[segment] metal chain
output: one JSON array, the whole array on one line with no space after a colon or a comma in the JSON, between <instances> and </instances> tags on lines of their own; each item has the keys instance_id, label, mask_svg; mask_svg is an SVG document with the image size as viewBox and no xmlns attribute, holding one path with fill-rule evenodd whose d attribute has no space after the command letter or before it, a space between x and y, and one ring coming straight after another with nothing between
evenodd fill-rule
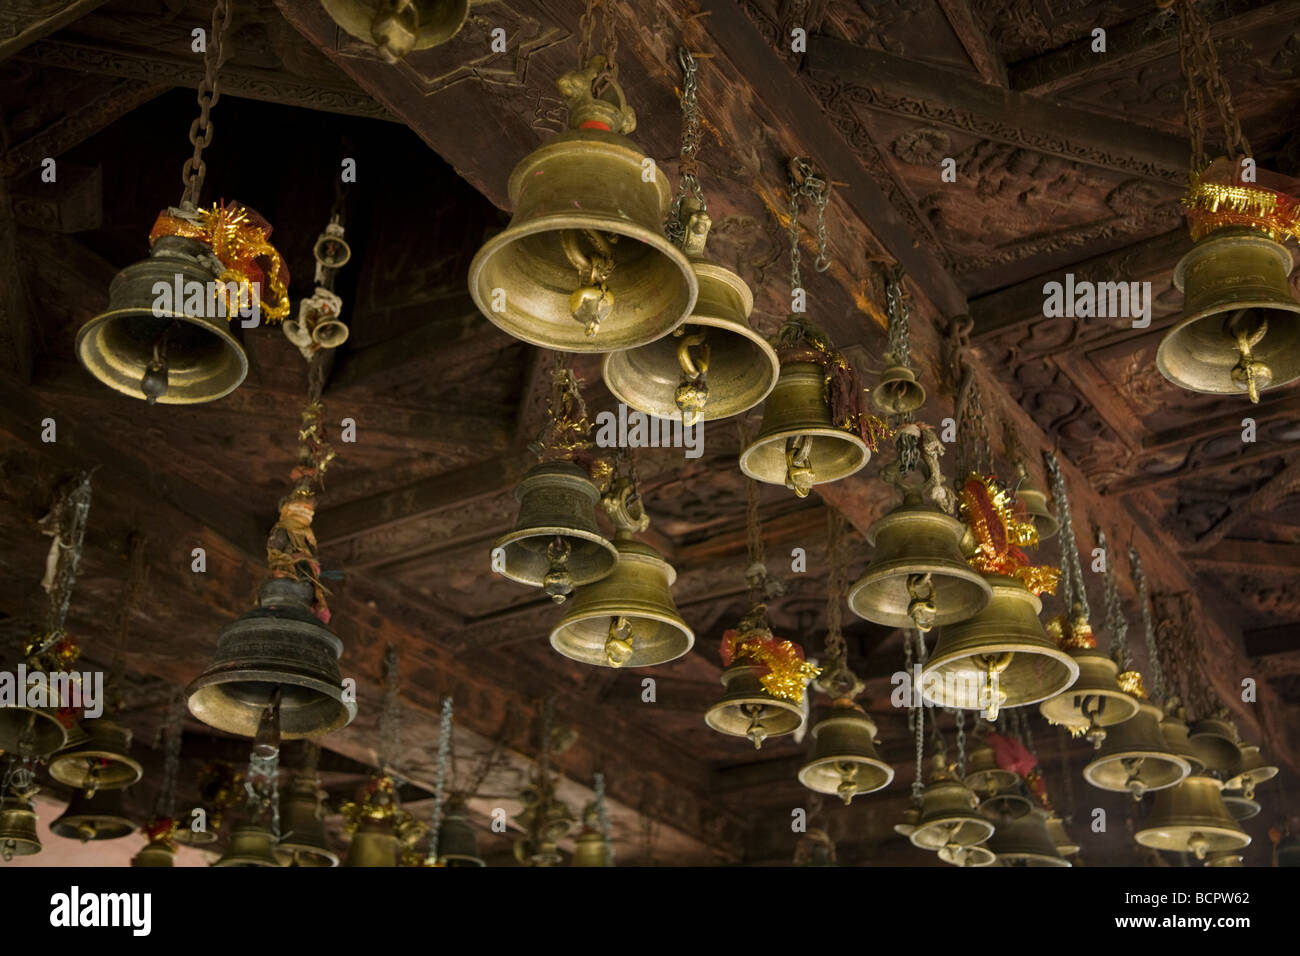
<instances>
[{"instance_id":1,"label":"metal chain","mask_svg":"<svg viewBox=\"0 0 1300 956\"><path fill-rule=\"evenodd\" d=\"M117 626L117 641L112 654L109 679L112 711L116 713L121 711L125 686L126 653L131 615L136 604L145 573L146 538L135 532L131 537L126 581L124 585Z\"/></svg>"},{"instance_id":2,"label":"metal chain","mask_svg":"<svg viewBox=\"0 0 1300 956\"><path fill-rule=\"evenodd\" d=\"M675 244L681 245L686 235L686 223L681 221L681 211L683 202L688 196L693 198L701 212L707 211L707 205L698 176L697 154L701 143L701 126L697 90L697 62L690 52L683 47L678 49L678 59L683 72L683 87L680 101L682 114L681 143L679 155L679 181L677 194L672 203L665 225L666 236Z\"/></svg>"},{"instance_id":3,"label":"metal chain","mask_svg":"<svg viewBox=\"0 0 1300 956\"><path fill-rule=\"evenodd\" d=\"M904 294L903 280L905 273L901 264L895 263L886 282L887 330L888 364L910 367L910 305ZM898 432L897 442L899 474L905 476L915 471L919 463L919 436L906 432ZM915 419L915 413L910 411L890 416L888 424L897 432L900 426L913 423Z\"/></svg>"},{"instance_id":4,"label":"metal chain","mask_svg":"<svg viewBox=\"0 0 1300 956\"><path fill-rule=\"evenodd\" d=\"M436 864L438 857L438 844L439 830L442 820L445 786L447 778L448 757L451 745L452 729L453 699L449 695L443 697L442 703L436 767L434 799L427 861L430 866Z\"/></svg>"},{"instance_id":5,"label":"metal chain","mask_svg":"<svg viewBox=\"0 0 1300 956\"><path fill-rule=\"evenodd\" d=\"M1060 543L1062 558L1061 594L1068 613L1073 615L1075 604L1080 605L1084 618L1091 618L1080 558L1073 529L1069 499L1059 462L1054 452L1048 451L1045 458L1060 523Z\"/></svg>"},{"instance_id":6,"label":"metal chain","mask_svg":"<svg viewBox=\"0 0 1300 956\"><path fill-rule=\"evenodd\" d=\"M163 724L164 763L155 805L155 816L160 818L175 819L176 801L176 788L183 735L183 724L187 708L185 696L179 686L173 686Z\"/></svg>"},{"instance_id":7,"label":"metal chain","mask_svg":"<svg viewBox=\"0 0 1300 956\"><path fill-rule=\"evenodd\" d=\"M392 761L396 758L400 742L399 656L396 646L391 644L387 647L383 660L383 701L379 721L380 726L378 762L380 774L390 773Z\"/></svg>"},{"instance_id":8,"label":"metal chain","mask_svg":"<svg viewBox=\"0 0 1300 956\"><path fill-rule=\"evenodd\" d=\"M980 385L970 358L970 334L974 321L968 316L960 316L952 320L949 330L949 386L954 392L954 420L956 424L957 438L954 456L957 484L964 482L966 476L972 473L987 474L993 470L994 462L989 431L987 426Z\"/></svg>"},{"instance_id":9,"label":"metal chain","mask_svg":"<svg viewBox=\"0 0 1300 956\"><path fill-rule=\"evenodd\" d=\"M915 744L915 777L912 787L913 800L919 803L924 789L923 766L924 744L925 706L923 700L920 705L910 708L914 714ZM905 633L905 646L907 646L909 662L909 686L911 685L914 669L924 668L926 661L926 652L924 636L919 630L914 629ZM912 698L914 702L919 695L919 688L912 686ZM914 649L910 643L914 641Z\"/></svg>"},{"instance_id":10,"label":"metal chain","mask_svg":"<svg viewBox=\"0 0 1300 956\"><path fill-rule=\"evenodd\" d=\"M204 56L204 75L198 88L197 101L201 111L190 127L189 138L194 147L192 156L185 162L182 172L182 182L185 188L182 197L182 205L197 206L207 167L202 158L203 150L211 143L214 128L210 118L210 110L217 103L220 94L218 72L229 54L224 47L225 34L230 24L233 7L229 0L216 0L212 15L211 28Z\"/></svg>"},{"instance_id":11,"label":"metal chain","mask_svg":"<svg viewBox=\"0 0 1300 956\"><path fill-rule=\"evenodd\" d=\"M1109 551L1107 535L1099 527L1095 533L1098 548L1102 550L1104 558L1103 583L1103 593L1105 620L1105 626L1111 637L1111 652L1121 672L1131 669L1132 659L1128 648L1127 635L1128 626L1119 597L1115 564Z\"/></svg>"},{"instance_id":12,"label":"metal chain","mask_svg":"<svg viewBox=\"0 0 1300 956\"><path fill-rule=\"evenodd\" d=\"M594 775L594 802L599 828L605 844L606 863L613 866L614 860L614 850L612 840L612 830L605 798L605 778L603 772L597 771Z\"/></svg>"},{"instance_id":13,"label":"metal chain","mask_svg":"<svg viewBox=\"0 0 1300 956\"><path fill-rule=\"evenodd\" d=\"M746 532L748 563L745 574L751 605L757 605L765 599L767 573L759 508L759 484L753 477L746 477L747 502L746 509ZM742 442L742 448L747 443Z\"/></svg>"},{"instance_id":14,"label":"metal chain","mask_svg":"<svg viewBox=\"0 0 1300 956\"><path fill-rule=\"evenodd\" d=\"M967 758L966 749L966 739L964 711L960 709L953 709L956 732L956 742L958 755L957 774L959 778L964 778Z\"/></svg>"},{"instance_id":15,"label":"metal chain","mask_svg":"<svg viewBox=\"0 0 1300 956\"><path fill-rule=\"evenodd\" d=\"M1163 700L1165 696L1164 677L1154 631L1146 578L1139 554L1134 546L1130 546L1129 557L1133 579L1137 590L1137 597L1141 616L1148 659L1148 672L1151 682L1151 695L1154 699Z\"/></svg>"},{"instance_id":16,"label":"metal chain","mask_svg":"<svg viewBox=\"0 0 1300 956\"><path fill-rule=\"evenodd\" d=\"M841 629L842 622L841 607L845 591L845 579L841 550L842 518L834 508L828 508L828 534L827 559L829 570L827 596L827 635L825 644L826 666L824 680L828 686L833 678L844 675L847 668L847 647Z\"/></svg>"},{"instance_id":17,"label":"metal chain","mask_svg":"<svg viewBox=\"0 0 1300 956\"><path fill-rule=\"evenodd\" d=\"M825 211L829 195L829 183L817 174L809 160L797 156L791 161L790 196L791 292L801 288L800 266L801 256L799 245L800 230L799 223L800 198L807 198L817 211L816 228L818 256L814 263L816 271L825 272L831 263L827 253L827 236L825 222Z\"/></svg>"},{"instance_id":18,"label":"metal chain","mask_svg":"<svg viewBox=\"0 0 1300 956\"><path fill-rule=\"evenodd\" d=\"M1184 109L1192 145L1192 171L1199 174L1209 163L1204 144L1205 136L1204 115L1207 97L1215 106L1222 124L1228 158L1234 161L1251 155L1250 146L1243 133L1232 102L1226 79L1221 71L1213 38L1209 25L1196 8L1194 0L1177 0L1175 5L1179 21L1179 45L1180 67L1187 84L1184 96Z\"/></svg>"},{"instance_id":19,"label":"metal chain","mask_svg":"<svg viewBox=\"0 0 1300 956\"><path fill-rule=\"evenodd\" d=\"M56 553L52 577L47 564L47 578L41 583L49 595L46 621L47 642L35 651L38 655L65 633L66 620L73 590L76 583L92 494L91 483L93 470L82 473L74 488L71 481L62 488L48 518L50 531L45 531L53 536L51 552Z\"/></svg>"},{"instance_id":20,"label":"metal chain","mask_svg":"<svg viewBox=\"0 0 1300 956\"><path fill-rule=\"evenodd\" d=\"M596 77L593 83L593 92L598 92L609 82L617 80L618 69L616 59L618 41L613 25L612 13L606 0L587 0L586 8L579 21L579 41L578 52L579 70L585 69L592 55L594 47L595 11L599 6L601 13L601 23L603 34L603 55L605 59L605 66L600 75Z\"/></svg>"}]
</instances>

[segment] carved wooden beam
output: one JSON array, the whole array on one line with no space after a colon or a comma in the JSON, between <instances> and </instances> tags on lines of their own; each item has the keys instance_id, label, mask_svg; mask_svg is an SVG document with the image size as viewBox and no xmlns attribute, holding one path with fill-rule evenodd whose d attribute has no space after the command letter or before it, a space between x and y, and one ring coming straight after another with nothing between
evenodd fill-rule
<instances>
[{"instance_id":1,"label":"carved wooden beam","mask_svg":"<svg viewBox=\"0 0 1300 956\"><path fill-rule=\"evenodd\" d=\"M983 82L1004 88L1009 86L1008 71L1003 59L969 0L937 0L941 8Z\"/></svg>"},{"instance_id":2,"label":"carved wooden beam","mask_svg":"<svg viewBox=\"0 0 1300 956\"><path fill-rule=\"evenodd\" d=\"M14 218L8 182L0 175L0 289L6 290L0 296L0 367L23 382L30 381L35 357L33 339L32 314L28 288L19 264L17 225Z\"/></svg>"},{"instance_id":3,"label":"carved wooden beam","mask_svg":"<svg viewBox=\"0 0 1300 956\"><path fill-rule=\"evenodd\" d=\"M1300 487L1300 458L1296 458L1245 501L1235 505L1221 520L1198 538L1194 546L1197 551L1204 551L1219 544L1227 533L1247 517L1269 511L1280 501Z\"/></svg>"},{"instance_id":4,"label":"carved wooden beam","mask_svg":"<svg viewBox=\"0 0 1300 956\"><path fill-rule=\"evenodd\" d=\"M41 38L62 28L104 4L106 0L16 0L7 0L0 14L0 62L12 56Z\"/></svg>"},{"instance_id":5,"label":"carved wooden beam","mask_svg":"<svg viewBox=\"0 0 1300 956\"><path fill-rule=\"evenodd\" d=\"M1300 544L1221 539L1211 548L1198 553L1185 553L1183 558L1200 567L1245 573L1281 573L1289 576L1300 575Z\"/></svg>"}]
</instances>

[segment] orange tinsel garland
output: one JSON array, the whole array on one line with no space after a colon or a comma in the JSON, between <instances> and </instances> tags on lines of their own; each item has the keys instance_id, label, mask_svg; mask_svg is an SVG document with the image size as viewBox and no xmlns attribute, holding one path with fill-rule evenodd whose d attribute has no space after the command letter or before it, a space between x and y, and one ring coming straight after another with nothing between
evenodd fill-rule
<instances>
[{"instance_id":1,"label":"orange tinsel garland","mask_svg":"<svg viewBox=\"0 0 1300 956\"><path fill-rule=\"evenodd\" d=\"M734 660L747 660L767 668L767 672L759 678L768 694L802 704L806 683L819 675L820 670L805 661L803 649L796 643L774 637L770 630L745 628L740 630L730 629L723 634L721 656L724 666L730 666Z\"/></svg>"},{"instance_id":2,"label":"orange tinsel garland","mask_svg":"<svg viewBox=\"0 0 1300 956\"><path fill-rule=\"evenodd\" d=\"M976 538L977 548L969 562L982 573L1012 576L1021 580L1033 594L1054 593L1061 572L1056 567L1031 565L1021 547L1038 544L1038 534L1032 522L1021 520L1014 512L1007 493L993 477L971 474L958 491L961 516Z\"/></svg>"}]
</instances>

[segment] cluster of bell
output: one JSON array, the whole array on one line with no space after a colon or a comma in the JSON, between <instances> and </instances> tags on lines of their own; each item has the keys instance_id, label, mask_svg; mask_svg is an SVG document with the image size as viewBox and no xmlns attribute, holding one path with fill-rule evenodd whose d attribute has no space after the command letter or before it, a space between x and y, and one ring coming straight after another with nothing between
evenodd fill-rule
<instances>
[{"instance_id":1,"label":"cluster of bell","mask_svg":"<svg viewBox=\"0 0 1300 956\"><path fill-rule=\"evenodd\" d=\"M318 779L314 773L298 772L293 775L287 788L282 792L279 819L280 837L274 848L274 854L283 865L303 867L334 867L339 865L339 857L331 847L325 831L323 798L326 794L320 789Z\"/></svg>"},{"instance_id":2,"label":"cluster of bell","mask_svg":"<svg viewBox=\"0 0 1300 956\"><path fill-rule=\"evenodd\" d=\"M59 753L49 761L49 773L55 780L85 793L86 797L93 798L98 791L119 790L137 782L142 777L142 766L129 756L132 735L129 729L105 718L90 721L86 741Z\"/></svg>"},{"instance_id":3,"label":"cluster of bell","mask_svg":"<svg viewBox=\"0 0 1300 956\"><path fill-rule=\"evenodd\" d=\"M192 404L217 400L237 388L248 374L248 359L237 336L240 324L220 315L187 313L185 303L177 300L164 309L153 287L160 282L169 289L195 282L207 289L223 270L208 247L196 240L177 236L162 236L155 241L148 258L123 269L111 282L109 309L86 322L78 332L75 345L78 359L95 378L118 392L153 403ZM174 217L194 218L194 209L172 208L167 211Z\"/></svg>"},{"instance_id":4,"label":"cluster of bell","mask_svg":"<svg viewBox=\"0 0 1300 956\"><path fill-rule=\"evenodd\" d=\"M278 696L282 739L295 739L327 733L347 725L356 715L356 702L344 693L338 662L344 645L310 609L314 594L311 582L272 577L261 584L258 605L221 629L213 662L187 689L189 712L209 726L237 735L254 738L267 705Z\"/></svg>"},{"instance_id":5,"label":"cluster of bell","mask_svg":"<svg viewBox=\"0 0 1300 956\"><path fill-rule=\"evenodd\" d=\"M876 751L876 724L850 697L836 699L829 710L812 726L813 746L808 759L797 772L800 783L814 792L838 795L847 806L856 795L874 792L885 787L894 779L894 768L880 759Z\"/></svg>"},{"instance_id":6,"label":"cluster of bell","mask_svg":"<svg viewBox=\"0 0 1300 956\"><path fill-rule=\"evenodd\" d=\"M124 791L120 789L104 789L90 797L84 790L78 789L73 794L64 813L50 824L51 832L60 837L85 842L117 839L128 836L135 831L136 825L127 817L124 807Z\"/></svg>"},{"instance_id":7,"label":"cluster of bell","mask_svg":"<svg viewBox=\"0 0 1300 956\"><path fill-rule=\"evenodd\" d=\"M774 388L780 368L776 352L763 336L748 324L753 305L753 293L738 274L703 258L704 245L711 222L693 199L683 203L685 248L698 283L698 296L688 319L672 333L643 346L608 353L601 364L604 382L617 400L640 412L667 419L680 415L688 427L699 421L712 421L743 413L763 401Z\"/></svg>"},{"instance_id":8,"label":"cluster of bell","mask_svg":"<svg viewBox=\"0 0 1300 956\"><path fill-rule=\"evenodd\" d=\"M1074 737L1083 734L1099 749L1106 738L1108 729L1133 718L1139 712L1139 701L1120 687L1117 679L1119 670L1116 662L1095 647L1091 628L1081 606L1076 603L1068 622L1063 618L1054 619L1049 625L1058 642L1064 643L1069 657L1074 663L1077 676L1062 692L1041 704L1040 713L1052 724L1066 727Z\"/></svg>"},{"instance_id":9,"label":"cluster of bell","mask_svg":"<svg viewBox=\"0 0 1300 956\"><path fill-rule=\"evenodd\" d=\"M513 337L547 348L572 352L606 352L640 347L671 333L691 314L699 289L695 271L687 259L664 235L663 225L671 200L668 178L625 134L635 130L635 113L627 105L620 85L605 77L599 95L592 88L605 67L604 57L594 57L584 70L562 75L556 83L568 106L568 129L525 157L513 170L507 189L514 214L508 228L485 243L471 262L468 279L470 293L483 315Z\"/></svg>"},{"instance_id":10,"label":"cluster of bell","mask_svg":"<svg viewBox=\"0 0 1300 956\"><path fill-rule=\"evenodd\" d=\"M950 771L942 754L935 754L931 759L931 771L921 796L921 802L914 823L910 820L904 825L911 828L906 834L913 845L937 853L944 862L960 866L974 866L987 865L992 862L986 853L976 848L985 843L994 833L994 823L976 811L980 799L967 785Z\"/></svg>"},{"instance_id":11,"label":"cluster of bell","mask_svg":"<svg viewBox=\"0 0 1300 956\"><path fill-rule=\"evenodd\" d=\"M340 28L355 38L374 45L387 63L394 63L416 50L427 49L449 41L460 31L467 17L472 0L380 0L321 0L322 6Z\"/></svg>"},{"instance_id":12,"label":"cluster of bell","mask_svg":"<svg viewBox=\"0 0 1300 956\"><path fill-rule=\"evenodd\" d=\"M1287 384L1300 378L1300 305L1288 281L1294 260L1286 247L1262 232L1236 227L1219 229L1200 239L1175 267L1173 282L1184 295L1183 317L1161 340L1155 361L1163 377L1186 390L1210 394L1248 393L1254 402L1262 390Z\"/></svg>"}]
</instances>

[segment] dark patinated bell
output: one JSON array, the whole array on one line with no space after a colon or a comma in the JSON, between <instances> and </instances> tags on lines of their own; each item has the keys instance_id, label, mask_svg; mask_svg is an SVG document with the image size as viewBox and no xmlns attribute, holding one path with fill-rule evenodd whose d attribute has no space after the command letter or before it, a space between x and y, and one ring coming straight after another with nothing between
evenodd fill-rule
<instances>
[{"instance_id":1,"label":"dark patinated bell","mask_svg":"<svg viewBox=\"0 0 1300 956\"><path fill-rule=\"evenodd\" d=\"M220 298L204 292L202 314L194 314L184 293L185 284L197 281L207 291L215 280L214 272L203 262L212 259L208 248L195 240L166 235L155 242L149 258L121 270L111 283L109 308L83 325L76 336L76 355L85 368L100 381L122 394L163 404L192 404L212 401L230 393L242 383L248 371L247 357L239 340L240 318L216 314ZM158 294L161 288L182 290L181 302L173 292L166 300Z\"/></svg>"},{"instance_id":2,"label":"dark patinated bell","mask_svg":"<svg viewBox=\"0 0 1300 956\"><path fill-rule=\"evenodd\" d=\"M998 864L1003 866L1036 867L1068 867L1072 864L1063 857L1054 842L1048 827L1049 813L1041 808L1034 808L1028 813L1016 818L1002 818L998 820L994 834L988 843L988 847L995 854Z\"/></svg>"},{"instance_id":3,"label":"dark patinated bell","mask_svg":"<svg viewBox=\"0 0 1300 956\"><path fill-rule=\"evenodd\" d=\"M386 62L395 63L413 51L427 49L449 41L460 31L467 17L471 0L321 0L321 4L339 27L355 38L374 45Z\"/></svg>"},{"instance_id":4,"label":"dark patinated bell","mask_svg":"<svg viewBox=\"0 0 1300 956\"><path fill-rule=\"evenodd\" d=\"M1227 811L1222 798L1222 782L1204 774L1197 773L1189 776L1175 786L1156 792L1151 812L1134 837L1141 845L1163 850L1194 853L1198 859L1205 859L1208 853L1242 848L1250 844L1251 839Z\"/></svg>"},{"instance_id":5,"label":"dark patinated bell","mask_svg":"<svg viewBox=\"0 0 1300 956\"><path fill-rule=\"evenodd\" d=\"M123 789L102 790L92 797L88 797L83 790L75 790L64 813L50 825L51 832L60 837L78 840L82 842L117 839L130 835L137 827L125 814Z\"/></svg>"},{"instance_id":6,"label":"dark patinated bell","mask_svg":"<svg viewBox=\"0 0 1300 956\"><path fill-rule=\"evenodd\" d=\"M316 775L312 773L296 773L282 795L280 815L280 837L274 852L283 865L305 867L333 867L339 865L339 857L331 848L325 832L323 798Z\"/></svg>"},{"instance_id":7,"label":"dark patinated bell","mask_svg":"<svg viewBox=\"0 0 1300 956\"><path fill-rule=\"evenodd\" d=\"M271 830L256 824L244 823L235 826L230 845L222 857L212 864L215 867L277 867L281 865L273 853L274 836Z\"/></svg>"},{"instance_id":8,"label":"dark patinated bell","mask_svg":"<svg viewBox=\"0 0 1300 956\"><path fill-rule=\"evenodd\" d=\"M49 771L52 777L60 782L85 792L87 796L93 797L97 791L122 789L138 781L142 774L142 766L129 755L132 735L130 729L105 718L85 721L88 739L80 745L60 753L50 760Z\"/></svg>"},{"instance_id":9,"label":"dark patinated bell","mask_svg":"<svg viewBox=\"0 0 1300 956\"><path fill-rule=\"evenodd\" d=\"M36 828L37 818L31 799L10 794L0 796L0 859L7 863L15 856L33 855L42 851L42 845Z\"/></svg>"},{"instance_id":10,"label":"dark patinated bell","mask_svg":"<svg viewBox=\"0 0 1300 956\"><path fill-rule=\"evenodd\" d=\"M282 739L311 737L345 727L356 714L356 701L345 697L338 662L344 645L310 610L314 592L310 582L275 578L264 581L259 592L259 606L236 619L221 630L212 664L187 688L189 709L194 716L221 731L254 738L263 714L278 688Z\"/></svg>"},{"instance_id":11,"label":"dark patinated bell","mask_svg":"<svg viewBox=\"0 0 1300 956\"><path fill-rule=\"evenodd\" d=\"M725 669L720 677L727 691L706 713L706 722L713 730L727 735L748 737L758 750L767 738L793 733L803 721L802 707L798 704L770 693L762 685L761 678L767 669L760 665L738 661Z\"/></svg>"},{"instance_id":12,"label":"dark patinated bell","mask_svg":"<svg viewBox=\"0 0 1300 956\"><path fill-rule=\"evenodd\" d=\"M888 415L904 414L915 411L924 405L926 396L924 388L917 381L911 369L905 366L890 366L882 371L878 385L871 393L871 399L876 408Z\"/></svg>"},{"instance_id":13,"label":"dark patinated bell","mask_svg":"<svg viewBox=\"0 0 1300 956\"><path fill-rule=\"evenodd\" d=\"M457 866L480 867L487 865L480 855L476 832L469 819L469 811L462 799L454 798L447 803L438 833L438 862L444 866L451 867Z\"/></svg>"},{"instance_id":14,"label":"dark patinated bell","mask_svg":"<svg viewBox=\"0 0 1300 956\"><path fill-rule=\"evenodd\" d=\"M64 747L68 740L68 730L59 719L56 709L45 707L7 706L0 708L0 752L38 757L45 756Z\"/></svg>"}]
</instances>

